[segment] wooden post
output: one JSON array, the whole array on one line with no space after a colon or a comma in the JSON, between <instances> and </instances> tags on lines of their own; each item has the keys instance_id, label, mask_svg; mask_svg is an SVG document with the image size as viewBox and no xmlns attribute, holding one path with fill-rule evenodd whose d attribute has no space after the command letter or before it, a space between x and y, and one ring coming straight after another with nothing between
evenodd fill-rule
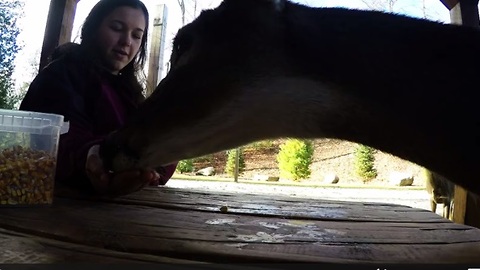
<instances>
[{"instance_id":1,"label":"wooden post","mask_svg":"<svg viewBox=\"0 0 480 270\"><path fill-rule=\"evenodd\" d=\"M458 24L479 27L479 21L478 0L461 0L453 6L450 10L451 23Z\"/></svg>"},{"instance_id":2,"label":"wooden post","mask_svg":"<svg viewBox=\"0 0 480 270\"><path fill-rule=\"evenodd\" d=\"M480 220L476 220L480 215L480 210L476 204L476 195L471 194L466 190L459 186L455 186L454 205L451 219L455 222L461 224L465 224L474 226L478 226ZM475 27L479 27L479 15L478 4L479 0L442 0L442 3L450 10L451 24L466 25Z\"/></svg>"},{"instance_id":3,"label":"wooden post","mask_svg":"<svg viewBox=\"0 0 480 270\"><path fill-rule=\"evenodd\" d=\"M166 5L162 4L163 5L157 5L154 15L153 31L152 31L150 51L148 72L147 79L147 86L146 95L149 96L155 89L159 81L162 77L163 73L163 62L164 50L166 27L167 15L167 9Z\"/></svg>"},{"instance_id":4,"label":"wooden post","mask_svg":"<svg viewBox=\"0 0 480 270\"><path fill-rule=\"evenodd\" d=\"M239 151L240 153L239 148L237 148L235 149L236 153L235 158L235 163L234 180L236 182L238 182L239 168L239 155L240 157L239 153Z\"/></svg>"},{"instance_id":5,"label":"wooden post","mask_svg":"<svg viewBox=\"0 0 480 270\"><path fill-rule=\"evenodd\" d=\"M43 69L48 62L48 58L59 44L62 44L71 40L71 36L76 9L77 4L79 0L51 0L49 10L42 48L39 70Z\"/></svg>"},{"instance_id":6,"label":"wooden post","mask_svg":"<svg viewBox=\"0 0 480 270\"><path fill-rule=\"evenodd\" d=\"M465 215L467 207L467 191L463 188L455 184L454 203L451 219L453 222L461 224L465 224Z\"/></svg>"},{"instance_id":7,"label":"wooden post","mask_svg":"<svg viewBox=\"0 0 480 270\"><path fill-rule=\"evenodd\" d=\"M467 195L465 211L464 224L475 227L480 228L480 196L479 196L474 193L468 191Z\"/></svg>"}]
</instances>

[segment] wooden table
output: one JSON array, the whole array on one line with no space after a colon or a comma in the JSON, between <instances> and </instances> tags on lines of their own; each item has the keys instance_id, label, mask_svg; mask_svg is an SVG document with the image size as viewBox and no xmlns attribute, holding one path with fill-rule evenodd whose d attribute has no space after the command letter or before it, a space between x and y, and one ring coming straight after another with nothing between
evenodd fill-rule
<instances>
[{"instance_id":1,"label":"wooden table","mask_svg":"<svg viewBox=\"0 0 480 270\"><path fill-rule=\"evenodd\" d=\"M53 206L26 208L4 208L0 210L0 263L20 263L93 262L118 263L146 262L155 263L179 263L200 262L223 263L256 263L313 262L329 264L346 263L364 263L376 265L397 263L442 264L457 263L480 266L480 229L453 223L429 211L400 205L303 199L277 196L213 193L197 190L177 189L166 186L149 188L124 197L113 199L95 199L72 195L56 197ZM228 206L228 212L220 211L221 206Z\"/></svg>"}]
</instances>

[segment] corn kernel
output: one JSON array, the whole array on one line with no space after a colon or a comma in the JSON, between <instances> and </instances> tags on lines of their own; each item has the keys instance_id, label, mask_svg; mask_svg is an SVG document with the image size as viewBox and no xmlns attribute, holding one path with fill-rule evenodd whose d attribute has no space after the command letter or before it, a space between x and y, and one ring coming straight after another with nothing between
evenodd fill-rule
<instances>
[{"instance_id":1,"label":"corn kernel","mask_svg":"<svg viewBox=\"0 0 480 270\"><path fill-rule=\"evenodd\" d=\"M6 149L0 150L0 204L4 205L9 204L33 204L44 203L47 201L51 202L53 191L53 178L56 163L54 158L50 156L47 152L34 150L17 145Z\"/></svg>"}]
</instances>

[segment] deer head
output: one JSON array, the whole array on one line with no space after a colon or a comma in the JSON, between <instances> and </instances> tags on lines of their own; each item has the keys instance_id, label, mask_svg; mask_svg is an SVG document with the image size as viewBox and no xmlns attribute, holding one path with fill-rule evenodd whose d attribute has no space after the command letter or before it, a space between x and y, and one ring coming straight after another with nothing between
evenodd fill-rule
<instances>
[{"instance_id":1,"label":"deer head","mask_svg":"<svg viewBox=\"0 0 480 270\"><path fill-rule=\"evenodd\" d=\"M472 91L479 87L480 35L476 29L443 24L378 12L330 8L311 8L281 0L225 0L218 8L205 11L193 22L180 29L174 40L171 61L171 69L152 94L122 128L110 136L102 147L102 153L115 171L135 167L152 167L235 147L259 140L284 137L312 138L331 137L363 143L425 166L451 179L474 177L479 158L467 155L471 149L480 150L478 120L479 112Z\"/></svg>"}]
</instances>

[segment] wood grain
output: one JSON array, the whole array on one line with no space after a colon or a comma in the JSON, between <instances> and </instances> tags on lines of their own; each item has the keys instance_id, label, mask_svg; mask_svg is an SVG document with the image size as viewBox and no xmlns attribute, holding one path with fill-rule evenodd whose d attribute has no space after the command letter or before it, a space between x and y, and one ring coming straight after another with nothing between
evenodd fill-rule
<instances>
[{"instance_id":1,"label":"wood grain","mask_svg":"<svg viewBox=\"0 0 480 270\"><path fill-rule=\"evenodd\" d=\"M47 241L55 241L44 257L38 258L16 255L26 261L61 260L73 258L80 261L94 261L103 256L119 261L113 254L129 254L128 260L147 261L165 261L167 257L173 260L219 263L260 262L385 263L480 263L480 230L469 226L454 223L428 211L400 205L320 200L310 200L277 196L219 193L208 193L197 190L162 188L149 188L122 198L88 198L69 193L69 198L57 197L52 206L39 208L5 208L0 211L0 228L23 235L21 239L9 239L8 246L18 246L15 250L35 250ZM79 247L90 250L88 256L84 253L74 254ZM227 213L219 211L222 205L228 205Z\"/></svg>"}]
</instances>

